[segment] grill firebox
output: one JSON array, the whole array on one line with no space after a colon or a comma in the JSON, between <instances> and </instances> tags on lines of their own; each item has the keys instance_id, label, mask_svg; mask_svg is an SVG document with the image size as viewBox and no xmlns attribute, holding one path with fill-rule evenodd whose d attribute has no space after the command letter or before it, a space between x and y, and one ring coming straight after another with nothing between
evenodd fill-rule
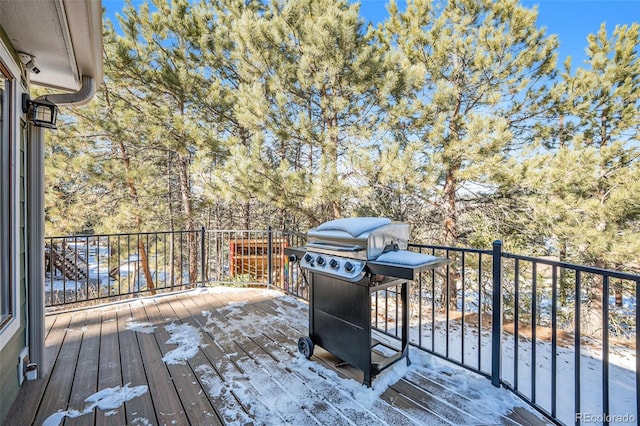
<instances>
[{"instance_id":1,"label":"grill firebox","mask_svg":"<svg viewBox=\"0 0 640 426\"><path fill-rule=\"evenodd\" d=\"M307 232L307 247L288 248L284 251L306 271L310 287L309 298L309 335L299 338L298 350L308 358L312 356L315 344L320 346L345 362L363 371L365 384L370 387L373 377L403 358L410 364L408 349L409 311L408 300L409 282L415 279L420 272L428 271L448 263L448 259L407 251L409 228L407 224L395 222L385 218L366 217L340 219L324 223ZM372 294L397 286L401 287L401 305L402 335L400 349L394 349L372 338L371 331ZM386 346L384 357L379 350L371 350L379 345Z\"/></svg>"}]
</instances>

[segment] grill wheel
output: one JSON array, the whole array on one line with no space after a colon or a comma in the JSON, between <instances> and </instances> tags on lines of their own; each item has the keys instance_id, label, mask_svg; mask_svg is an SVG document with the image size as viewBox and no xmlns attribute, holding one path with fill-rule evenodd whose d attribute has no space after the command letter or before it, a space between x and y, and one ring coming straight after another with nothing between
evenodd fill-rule
<instances>
[{"instance_id":1,"label":"grill wheel","mask_svg":"<svg viewBox=\"0 0 640 426\"><path fill-rule=\"evenodd\" d=\"M313 355L314 345L312 341L309 337L305 336L304 337L300 337L298 340L298 351L305 356L306 359L308 359Z\"/></svg>"}]
</instances>

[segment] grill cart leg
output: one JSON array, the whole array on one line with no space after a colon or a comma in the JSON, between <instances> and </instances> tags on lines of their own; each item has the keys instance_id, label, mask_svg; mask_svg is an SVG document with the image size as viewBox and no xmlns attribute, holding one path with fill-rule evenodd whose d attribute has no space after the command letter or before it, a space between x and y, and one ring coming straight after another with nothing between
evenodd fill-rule
<instances>
[{"instance_id":1,"label":"grill cart leg","mask_svg":"<svg viewBox=\"0 0 640 426\"><path fill-rule=\"evenodd\" d=\"M371 388L372 378L372 376L371 367L364 370L363 369L364 374L363 383L367 388Z\"/></svg>"},{"instance_id":2,"label":"grill cart leg","mask_svg":"<svg viewBox=\"0 0 640 426\"><path fill-rule=\"evenodd\" d=\"M405 281L402 285L401 293L402 311L402 356L406 358L407 366L411 366L411 362L409 356L409 347L408 343L409 339L409 319L410 315L408 302L409 300L409 282Z\"/></svg>"}]
</instances>

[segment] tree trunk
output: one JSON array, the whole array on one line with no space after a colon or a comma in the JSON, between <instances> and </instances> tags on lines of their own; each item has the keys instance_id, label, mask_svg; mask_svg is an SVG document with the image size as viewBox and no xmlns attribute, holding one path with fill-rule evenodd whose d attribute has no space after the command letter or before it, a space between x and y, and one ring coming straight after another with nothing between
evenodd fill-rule
<instances>
[{"instance_id":1,"label":"tree trunk","mask_svg":"<svg viewBox=\"0 0 640 426\"><path fill-rule=\"evenodd\" d=\"M568 298L569 293L571 290L572 284L568 278L566 269L562 268L560 269L559 284L560 289L559 294L559 300L561 306L566 306ZM561 243L559 257L560 262L565 262L567 258L567 243L564 239Z\"/></svg>"},{"instance_id":2,"label":"tree trunk","mask_svg":"<svg viewBox=\"0 0 640 426\"><path fill-rule=\"evenodd\" d=\"M174 233L175 229L174 220L173 193L173 187L171 178L172 164L172 153L169 149L168 154L167 166L168 192L169 218L170 235L169 252L169 258L170 276L169 281L172 288L175 284L175 254Z\"/></svg>"},{"instance_id":3,"label":"tree trunk","mask_svg":"<svg viewBox=\"0 0 640 426\"><path fill-rule=\"evenodd\" d=\"M444 216L445 244L449 246L454 246L457 242L457 218L456 199L457 179L456 175L462 166L461 161L453 157L446 160L446 171L445 184L443 190L443 201L445 212ZM450 137L456 139L460 138L460 130L458 125L458 121L463 100L461 90L457 95L456 101L448 127L450 133ZM448 308L453 311L457 310L457 275L455 267L450 267L447 282L449 283L448 294L449 301ZM457 54L454 51L453 58L453 62L454 80L459 80L460 64ZM444 294L447 289L443 289ZM483 313L478 312L479 316Z\"/></svg>"},{"instance_id":4,"label":"tree trunk","mask_svg":"<svg viewBox=\"0 0 640 426\"><path fill-rule=\"evenodd\" d=\"M589 295L589 305L586 311L585 320L587 328L586 333L594 337L602 337L604 331L602 326L603 322L604 303L608 303L608 295L604 294L603 276L594 276L594 285ZM596 267L604 269L606 265L601 260L595 261Z\"/></svg>"},{"instance_id":5,"label":"tree trunk","mask_svg":"<svg viewBox=\"0 0 640 426\"><path fill-rule=\"evenodd\" d=\"M195 225L193 217L193 206L189 175L189 170L190 161L189 154L179 154L178 158L180 187L184 218L185 218L185 227L188 237L188 247L189 283L195 283L197 279L197 268L198 252L197 241L195 233Z\"/></svg>"},{"instance_id":6,"label":"tree trunk","mask_svg":"<svg viewBox=\"0 0 640 426\"><path fill-rule=\"evenodd\" d=\"M622 287L620 282L618 282L614 285L615 299L615 306L619 308L623 306L623 298Z\"/></svg>"},{"instance_id":7,"label":"tree trunk","mask_svg":"<svg viewBox=\"0 0 640 426\"><path fill-rule=\"evenodd\" d=\"M243 217L244 215L244 229L248 231L249 229L250 231L250 226L251 220L250 222L251 208L251 201L247 200L244 205L243 208L244 212Z\"/></svg>"},{"instance_id":8,"label":"tree trunk","mask_svg":"<svg viewBox=\"0 0 640 426\"><path fill-rule=\"evenodd\" d=\"M333 203L332 204L333 218L336 219L340 218L342 214L341 206L339 201L335 200L331 202Z\"/></svg>"},{"instance_id":9,"label":"tree trunk","mask_svg":"<svg viewBox=\"0 0 640 426\"><path fill-rule=\"evenodd\" d=\"M140 216L140 208L139 199L134 181L129 177L130 165L130 159L126 148L123 142L119 142L119 148L121 152L123 163L127 177L126 180L132 202L134 206L134 218L138 232L142 232L142 220ZM147 287L150 291L152 295L155 295L155 285L154 285L150 270L146 251L143 240L138 237L138 248Z\"/></svg>"},{"instance_id":10,"label":"tree trunk","mask_svg":"<svg viewBox=\"0 0 640 426\"><path fill-rule=\"evenodd\" d=\"M148 258L147 253L144 242L143 242L142 238L138 238L138 248L140 256L142 269L145 276L146 284L152 295L156 295L152 274L150 270Z\"/></svg>"},{"instance_id":11,"label":"tree trunk","mask_svg":"<svg viewBox=\"0 0 640 426\"><path fill-rule=\"evenodd\" d=\"M322 163L326 173L331 176L331 180L328 184L330 188L326 188L326 193L330 195L332 188L339 186L338 177L338 149L339 151L338 119L335 113L331 110L330 103L331 96L328 92L324 85L320 91L321 103L328 106L322 108L322 114L325 135L328 141L323 143L322 149L323 161ZM337 219L341 217L342 213L342 207L339 199L329 199L328 204L324 204L330 209L331 219ZM337 195L333 194L332 198Z\"/></svg>"},{"instance_id":12,"label":"tree trunk","mask_svg":"<svg viewBox=\"0 0 640 426\"><path fill-rule=\"evenodd\" d=\"M445 245L450 246L455 246L457 239L457 225L456 202L456 184L454 174L454 169L450 168L447 172L444 190L444 198L443 203L445 207L444 223L445 237ZM448 291L448 309L453 311L457 310L457 275L455 267L450 267L447 279L449 284ZM446 287L443 291L444 296L447 291Z\"/></svg>"}]
</instances>

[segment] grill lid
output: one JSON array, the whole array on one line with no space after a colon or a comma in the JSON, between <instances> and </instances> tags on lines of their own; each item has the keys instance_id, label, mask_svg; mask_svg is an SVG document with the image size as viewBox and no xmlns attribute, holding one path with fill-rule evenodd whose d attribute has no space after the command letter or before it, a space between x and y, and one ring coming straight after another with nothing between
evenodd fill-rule
<instances>
[{"instance_id":1,"label":"grill lid","mask_svg":"<svg viewBox=\"0 0 640 426\"><path fill-rule=\"evenodd\" d=\"M430 270L440 265L446 264L449 260L425 254L407 251L409 232L407 224L392 221L387 218L365 217L332 220L307 231L307 246L302 248L292 248L285 250L290 254L295 254L300 261L300 265L303 269L353 282L360 281L367 273L414 280L419 273Z\"/></svg>"},{"instance_id":2,"label":"grill lid","mask_svg":"<svg viewBox=\"0 0 640 426\"><path fill-rule=\"evenodd\" d=\"M307 234L307 247L309 251L364 260L373 260L391 247L402 249L407 249L409 233L408 224L393 222L389 219L372 217L356 217L333 220L322 224L315 228L309 230Z\"/></svg>"},{"instance_id":3,"label":"grill lid","mask_svg":"<svg viewBox=\"0 0 640 426\"><path fill-rule=\"evenodd\" d=\"M317 227L317 231L340 231L345 232L355 238L368 231L370 231L392 223L390 219L386 218L366 217L354 217L352 218L346 218L329 221L322 224Z\"/></svg>"}]
</instances>

